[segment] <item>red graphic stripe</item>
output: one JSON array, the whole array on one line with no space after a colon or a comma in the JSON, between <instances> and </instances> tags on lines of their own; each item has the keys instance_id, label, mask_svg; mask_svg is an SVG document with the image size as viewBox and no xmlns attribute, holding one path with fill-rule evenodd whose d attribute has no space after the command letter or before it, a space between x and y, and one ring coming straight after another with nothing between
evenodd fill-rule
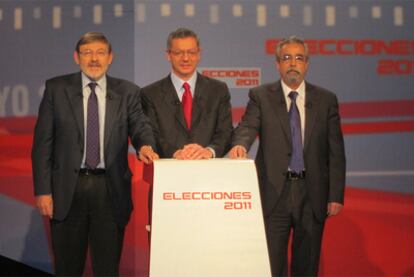
<instances>
[{"instance_id":1,"label":"red graphic stripe","mask_svg":"<svg viewBox=\"0 0 414 277\"><path fill-rule=\"evenodd\" d=\"M0 118L0 135L5 134L29 134L33 132L37 117L33 116L28 116L26 117L12 117Z\"/></svg>"},{"instance_id":2,"label":"red graphic stripe","mask_svg":"<svg viewBox=\"0 0 414 277\"><path fill-rule=\"evenodd\" d=\"M243 115L245 111L245 108L243 107L236 107L238 108L233 108L232 110L232 114L233 122L238 123L240 122Z\"/></svg>"},{"instance_id":3,"label":"red graphic stripe","mask_svg":"<svg viewBox=\"0 0 414 277\"><path fill-rule=\"evenodd\" d=\"M340 112L342 119L357 118L389 117L395 117L414 116L414 100L401 100L397 101L386 101L364 102L353 102L340 104ZM373 122L346 123L342 124L343 133L348 135L357 134L393 133L402 132L414 132L414 121L410 120L403 120L399 121ZM244 113L245 109L244 107L233 108L233 121L239 123Z\"/></svg>"},{"instance_id":4,"label":"red graphic stripe","mask_svg":"<svg viewBox=\"0 0 414 277\"><path fill-rule=\"evenodd\" d=\"M376 122L348 123L342 124L342 129L344 133L349 135L356 134L369 134L380 133L413 132L414 130L414 121L393 121L391 122Z\"/></svg>"},{"instance_id":5,"label":"red graphic stripe","mask_svg":"<svg viewBox=\"0 0 414 277\"><path fill-rule=\"evenodd\" d=\"M385 101L363 102L356 102L342 103L339 108L341 117L344 119L351 118L360 118L381 117L414 116L414 100L399 100L397 101ZM238 107L233 109L233 121L238 122L240 121L245 109L244 107Z\"/></svg>"},{"instance_id":6,"label":"red graphic stripe","mask_svg":"<svg viewBox=\"0 0 414 277\"><path fill-rule=\"evenodd\" d=\"M397 117L414 116L414 100L410 100L389 101L356 102L342 103L339 108L342 119L359 118L388 117ZM413 132L412 121L398 121L394 122L347 123L343 125L344 134L371 133L398 132ZM16 117L0 118L0 134L25 134L32 133L33 131L36 120L36 116L32 116L28 117ZM245 111L245 107L237 107L232 109L233 117L233 122L239 123Z\"/></svg>"},{"instance_id":7,"label":"red graphic stripe","mask_svg":"<svg viewBox=\"0 0 414 277\"><path fill-rule=\"evenodd\" d=\"M414 100L400 100L396 101L385 101L363 102L354 102L344 103L340 104L340 113L342 118L356 118L379 117L384 117L407 116L414 116Z\"/></svg>"},{"instance_id":8,"label":"red graphic stripe","mask_svg":"<svg viewBox=\"0 0 414 277\"><path fill-rule=\"evenodd\" d=\"M410 120L405 121L399 121L377 122L369 122L347 123L342 123L342 129L345 135L359 134L364 134L387 133L410 132L414 132L414 121ZM242 116L244 112L244 108L234 108L233 111L233 118L234 122L240 122Z\"/></svg>"}]
</instances>

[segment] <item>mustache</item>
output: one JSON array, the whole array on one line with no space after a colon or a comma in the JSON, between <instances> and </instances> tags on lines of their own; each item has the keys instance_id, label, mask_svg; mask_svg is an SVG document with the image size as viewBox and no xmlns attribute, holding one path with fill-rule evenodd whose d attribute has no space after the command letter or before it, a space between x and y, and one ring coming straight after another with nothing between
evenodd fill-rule
<instances>
[{"instance_id":1,"label":"mustache","mask_svg":"<svg viewBox=\"0 0 414 277\"><path fill-rule=\"evenodd\" d=\"M101 64L98 62L91 62L87 64L89 65L87 66L96 66L101 67Z\"/></svg>"},{"instance_id":2,"label":"mustache","mask_svg":"<svg viewBox=\"0 0 414 277\"><path fill-rule=\"evenodd\" d=\"M289 69L288 69L287 73L295 72L296 73L300 75L301 73L299 71L292 68L291 68Z\"/></svg>"}]
</instances>

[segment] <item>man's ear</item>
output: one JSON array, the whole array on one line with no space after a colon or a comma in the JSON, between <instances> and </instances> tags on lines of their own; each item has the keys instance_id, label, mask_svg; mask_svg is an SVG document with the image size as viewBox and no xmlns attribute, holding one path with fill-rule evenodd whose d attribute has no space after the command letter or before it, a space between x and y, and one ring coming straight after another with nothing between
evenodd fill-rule
<instances>
[{"instance_id":1,"label":"man's ear","mask_svg":"<svg viewBox=\"0 0 414 277\"><path fill-rule=\"evenodd\" d=\"M75 63L79 65L79 53L76 51L75 50L73 56Z\"/></svg>"},{"instance_id":2,"label":"man's ear","mask_svg":"<svg viewBox=\"0 0 414 277\"><path fill-rule=\"evenodd\" d=\"M170 62L171 61L170 54L169 50L167 49L165 52L165 56L166 60Z\"/></svg>"},{"instance_id":3,"label":"man's ear","mask_svg":"<svg viewBox=\"0 0 414 277\"><path fill-rule=\"evenodd\" d=\"M112 50L109 54L109 65L111 65L113 60L113 54Z\"/></svg>"}]
</instances>

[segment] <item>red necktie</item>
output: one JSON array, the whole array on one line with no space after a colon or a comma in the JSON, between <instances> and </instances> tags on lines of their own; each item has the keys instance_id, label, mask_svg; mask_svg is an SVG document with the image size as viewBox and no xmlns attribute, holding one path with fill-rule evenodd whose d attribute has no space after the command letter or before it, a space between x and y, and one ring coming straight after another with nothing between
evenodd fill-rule
<instances>
[{"instance_id":1,"label":"red necktie","mask_svg":"<svg viewBox=\"0 0 414 277\"><path fill-rule=\"evenodd\" d=\"M183 85L184 91L185 89L182 99L182 104L184 115L187 125L188 129L191 129L191 125L192 105L192 96L190 88L190 86L186 81Z\"/></svg>"}]
</instances>

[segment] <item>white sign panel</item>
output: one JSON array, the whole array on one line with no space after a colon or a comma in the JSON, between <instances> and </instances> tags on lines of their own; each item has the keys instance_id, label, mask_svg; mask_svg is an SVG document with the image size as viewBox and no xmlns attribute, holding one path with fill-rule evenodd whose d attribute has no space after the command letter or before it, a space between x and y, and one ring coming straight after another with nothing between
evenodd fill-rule
<instances>
[{"instance_id":1,"label":"white sign panel","mask_svg":"<svg viewBox=\"0 0 414 277\"><path fill-rule=\"evenodd\" d=\"M160 160L155 162L151 237L150 276L271 276L257 177L254 162L249 160L213 159L196 161Z\"/></svg>"}]
</instances>

